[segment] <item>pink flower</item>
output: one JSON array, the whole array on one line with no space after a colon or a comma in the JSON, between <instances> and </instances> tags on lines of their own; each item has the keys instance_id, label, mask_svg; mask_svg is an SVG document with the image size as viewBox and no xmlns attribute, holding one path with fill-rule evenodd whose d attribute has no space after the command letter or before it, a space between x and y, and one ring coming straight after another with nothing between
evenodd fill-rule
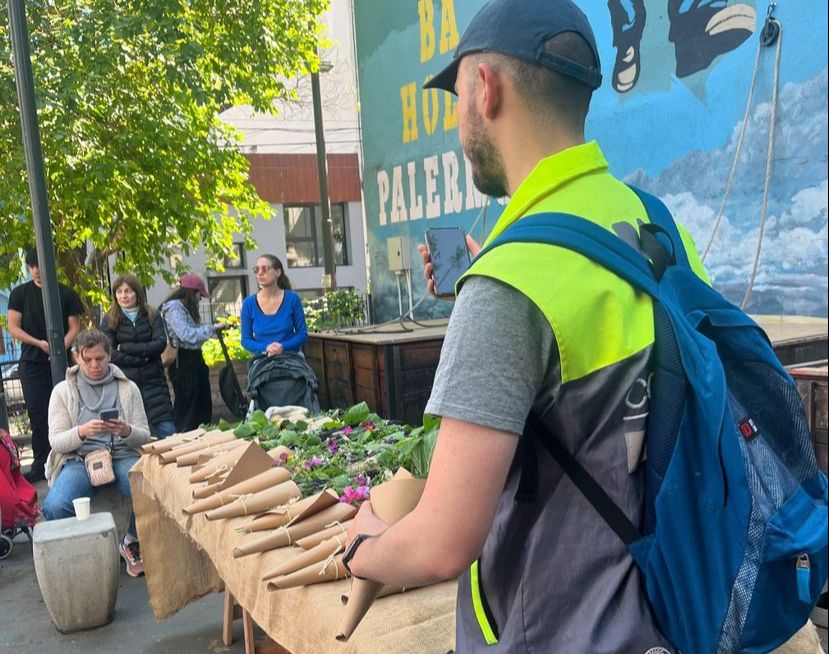
<instances>
[{"instance_id":1,"label":"pink flower","mask_svg":"<svg viewBox=\"0 0 829 654\"><path fill-rule=\"evenodd\" d=\"M341 431L344 436L348 436L349 435L353 432L353 428L349 426L345 426Z\"/></svg>"},{"instance_id":2,"label":"pink flower","mask_svg":"<svg viewBox=\"0 0 829 654\"><path fill-rule=\"evenodd\" d=\"M339 501L342 503L347 503L351 504L366 501L369 499L369 492L367 486L359 486L355 488L351 486L346 486L343 493Z\"/></svg>"},{"instance_id":3,"label":"pink flower","mask_svg":"<svg viewBox=\"0 0 829 654\"><path fill-rule=\"evenodd\" d=\"M375 429L376 427L374 423L370 421L367 421L361 424L362 429L363 428L370 431Z\"/></svg>"},{"instance_id":4,"label":"pink flower","mask_svg":"<svg viewBox=\"0 0 829 654\"><path fill-rule=\"evenodd\" d=\"M306 461L304 465L306 469L311 470L322 465L325 461L321 458L316 456L312 456L308 461Z\"/></svg>"},{"instance_id":5,"label":"pink flower","mask_svg":"<svg viewBox=\"0 0 829 654\"><path fill-rule=\"evenodd\" d=\"M272 465L273 467L284 466L287 462L290 456L288 452L281 452L277 458L275 458Z\"/></svg>"}]
</instances>

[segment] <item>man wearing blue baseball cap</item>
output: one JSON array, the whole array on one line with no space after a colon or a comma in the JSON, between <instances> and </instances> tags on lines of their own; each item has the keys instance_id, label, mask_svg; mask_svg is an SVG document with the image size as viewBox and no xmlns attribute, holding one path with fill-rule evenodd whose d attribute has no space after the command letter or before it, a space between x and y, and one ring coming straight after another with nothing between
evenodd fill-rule
<instances>
[{"instance_id":1,"label":"man wearing blue baseball cap","mask_svg":"<svg viewBox=\"0 0 829 654\"><path fill-rule=\"evenodd\" d=\"M460 284L426 413L443 417L424 495L414 511L389 528L378 520L365 502L354 522L344 560L354 575L408 588L459 576L456 629L457 652L664 654L673 651L653 620L637 567L621 541L543 447L537 446L524 425L532 411L593 477L635 525L641 522L643 490L641 462L648 403L649 360L653 344L653 310L649 299L601 267L571 250L538 243L509 243L476 258ZM608 173L608 165L596 142L585 142L584 127L592 93L601 83L600 61L592 30L583 12L570 0L492 0L473 17L450 64L426 84L458 95L459 139L472 167L475 185L485 194L511 197L487 244L524 216L544 212L574 213L623 236L633 234L648 215L635 193ZM427 254L423 253L428 286L433 291Z\"/></svg>"}]
</instances>

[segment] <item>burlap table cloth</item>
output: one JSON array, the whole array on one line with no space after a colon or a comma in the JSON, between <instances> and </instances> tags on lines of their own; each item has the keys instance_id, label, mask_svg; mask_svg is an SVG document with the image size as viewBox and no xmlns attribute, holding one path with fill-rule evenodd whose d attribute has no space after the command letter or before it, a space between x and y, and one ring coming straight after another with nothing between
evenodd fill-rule
<instances>
[{"instance_id":1,"label":"burlap table cloth","mask_svg":"<svg viewBox=\"0 0 829 654\"><path fill-rule=\"evenodd\" d=\"M129 473L138 531L140 538L150 605L157 620L169 617L194 600L226 588L269 636L293 654L380 654L403 653L444 654L454 647L455 583L445 583L378 600L346 644L334 640L342 610L340 596L349 589L349 581L329 582L308 587L269 592L261 578L266 571L298 554L291 547L236 559L232 555L233 546L246 536L237 535L236 529L246 524L251 518L209 521L203 515L187 516L181 510L192 502L192 485L187 481L191 469L159 464L158 457L144 455ZM217 630L221 622L221 615L217 615Z\"/></svg>"}]
</instances>

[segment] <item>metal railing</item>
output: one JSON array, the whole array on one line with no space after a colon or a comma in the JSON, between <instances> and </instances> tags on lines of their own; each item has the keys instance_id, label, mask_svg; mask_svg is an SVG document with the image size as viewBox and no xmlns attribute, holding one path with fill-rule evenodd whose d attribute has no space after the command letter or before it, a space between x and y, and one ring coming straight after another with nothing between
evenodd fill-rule
<instances>
[{"instance_id":1,"label":"metal railing","mask_svg":"<svg viewBox=\"0 0 829 654\"><path fill-rule=\"evenodd\" d=\"M3 337L4 354L0 356L0 427L7 429L12 436L19 438L30 436L31 429L24 401L21 382L18 373L20 350L19 343L4 332Z\"/></svg>"}]
</instances>

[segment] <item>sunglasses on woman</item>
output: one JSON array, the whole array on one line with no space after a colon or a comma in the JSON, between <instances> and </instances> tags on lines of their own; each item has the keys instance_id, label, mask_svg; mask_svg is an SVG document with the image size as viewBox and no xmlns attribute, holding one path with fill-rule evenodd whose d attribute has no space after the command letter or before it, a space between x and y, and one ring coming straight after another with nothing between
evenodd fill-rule
<instances>
[{"instance_id":1,"label":"sunglasses on woman","mask_svg":"<svg viewBox=\"0 0 829 654\"><path fill-rule=\"evenodd\" d=\"M274 269L274 267L270 265L255 265L252 269L253 273L255 274L259 274L260 272L264 273Z\"/></svg>"}]
</instances>

